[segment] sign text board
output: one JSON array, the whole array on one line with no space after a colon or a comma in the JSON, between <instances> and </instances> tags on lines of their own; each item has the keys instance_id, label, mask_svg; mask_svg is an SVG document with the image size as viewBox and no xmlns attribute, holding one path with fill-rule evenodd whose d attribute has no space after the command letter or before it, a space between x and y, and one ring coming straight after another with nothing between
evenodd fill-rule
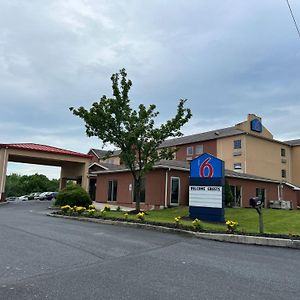
<instances>
[{"instance_id":1,"label":"sign text board","mask_svg":"<svg viewBox=\"0 0 300 300\"><path fill-rule=\"evenodd\" d=\"M221 160L207 153L205 153L191 161L190 170L189 202L189 212L190 218L197 218L204 221L223 222L225 221L224 216L224 162Z\"/></svg>"},{"instance_id":2,"label":"sign text board","mask_svg":"<svg viewBox=\"0 0 300 300\"><path fill-rule=\"evenodd\" d=\"M223 188L220 186L190 186L189 189L189 204L190 206L201 207L206 207L223 208L222 198Z\"/></svg>"}]
</instances>

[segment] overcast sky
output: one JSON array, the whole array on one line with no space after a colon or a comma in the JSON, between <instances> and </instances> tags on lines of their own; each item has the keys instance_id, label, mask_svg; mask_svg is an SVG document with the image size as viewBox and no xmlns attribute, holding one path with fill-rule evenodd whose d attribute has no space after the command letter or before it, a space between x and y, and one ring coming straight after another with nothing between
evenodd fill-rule
<instances>
[{"instance_id":1,"label":"overcast sky","mask_svg":"<svg viewBox=\"0 0 300 300\"><path fill-rule=\"evenodd\" d=\"M133 83L131 98L134 106L140 103L156 104L160 112L159 123L175 115L178 98L188 98L187 106L192 109L193 117L189 124L182 129L185 135L233 125L244 120L249 112L263 117L263 124L273 133L275 138L282 140L300 138L300 42L285 0L222 0L188 0L115 1L86 0L54 1L42 0L21 1L13 0L0 0L0 143L11 143L30 142L51 145L86 153L90 148L102 148L98 140L86 137L82 120L72 115L67 108L83 105L88 108L104 94L111 96L111 74L125 67ZM41 172L51 177L57 177L60 170L10 163L8 172L28 173ZM290 0L296 18L300 24L300 0Z\"/></svg>"}]
</instances>

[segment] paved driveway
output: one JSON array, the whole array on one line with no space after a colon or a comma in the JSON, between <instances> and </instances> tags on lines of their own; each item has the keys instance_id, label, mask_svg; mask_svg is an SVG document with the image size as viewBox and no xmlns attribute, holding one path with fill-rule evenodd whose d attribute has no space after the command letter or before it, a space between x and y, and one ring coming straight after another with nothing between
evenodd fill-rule
<instances>
[{"instance_id":1,"label":"paved driveway","mask_svg":"<svg viewBox=\"0 0 300 300\"><path fill-rule=\"evenodd\" d=\"M140 299L300 299L300 250L282 249L230 244L196 239L184 236L116 226L104 225L52 218L46 216L48 203L28 202L21 202L0 207L0 300L13 299Z\"/></svg>"}]
</instances>

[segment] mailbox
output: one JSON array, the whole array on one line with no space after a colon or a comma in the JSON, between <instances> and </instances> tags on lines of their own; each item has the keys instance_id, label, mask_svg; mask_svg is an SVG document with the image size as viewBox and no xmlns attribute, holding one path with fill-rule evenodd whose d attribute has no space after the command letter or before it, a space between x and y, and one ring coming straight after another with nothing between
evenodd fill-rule
<instances>
[{"instance_id":1,"label":"mailbox","mask_svg":"<svg viewBox=\"0 0 300 300\"><path fill-rule=\"evenodd\" d=\"M254 208L261 207L262 203L262 199L259 197L252 197L249 202L250 206Z\"/></svg>"}]
</instances>

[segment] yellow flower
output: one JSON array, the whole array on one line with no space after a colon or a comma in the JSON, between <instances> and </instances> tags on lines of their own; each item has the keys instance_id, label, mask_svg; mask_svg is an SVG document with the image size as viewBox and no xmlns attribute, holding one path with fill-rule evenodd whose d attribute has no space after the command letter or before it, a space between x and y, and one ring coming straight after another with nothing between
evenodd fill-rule
<instances>
[{"instance_id":1,"label":"yellow flower","mask_svg":"<svg viewBox=\"0 0 300 300\"><path fill-rule=\"evenodd\" d=\"M145 218L145 213L144 212L140 212L136 215L138 219L143 221Z\"/></svg>"}]
</instances>

